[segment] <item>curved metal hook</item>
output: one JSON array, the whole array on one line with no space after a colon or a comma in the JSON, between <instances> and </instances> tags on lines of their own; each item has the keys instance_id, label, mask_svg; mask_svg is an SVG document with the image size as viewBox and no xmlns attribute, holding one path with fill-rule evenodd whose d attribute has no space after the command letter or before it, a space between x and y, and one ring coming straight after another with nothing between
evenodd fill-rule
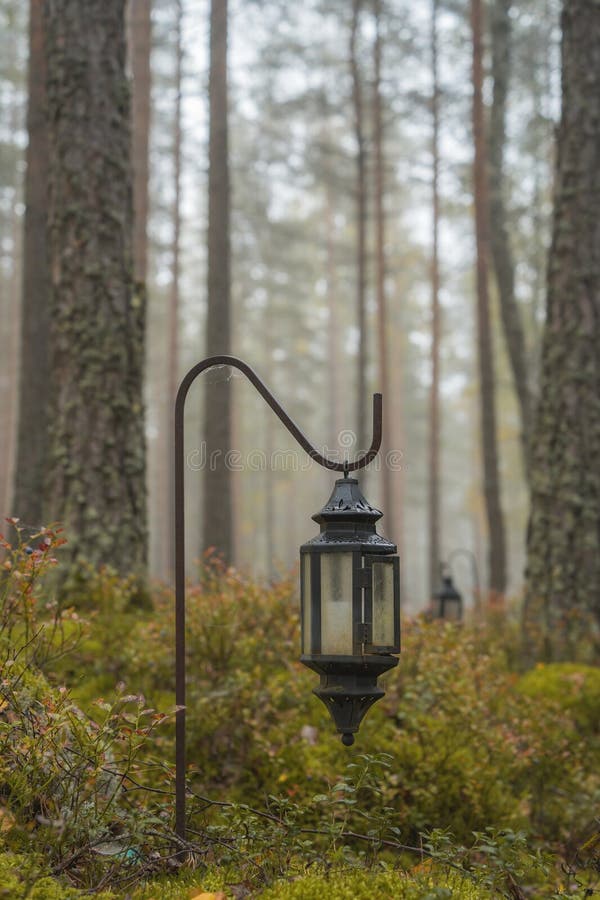
<instances>
[{"instance_id":1,"label":"curved metal hook","mask_svg":"<svg viewBox=\"0 0 600 900\"><path fill-rule=\"evenodd\" d=\"M241 359L226 355L218 355L204 359L193 367L184 378L179 388L176 401L176 420L182 412L188 390L195 378L209 368L221 365L231 366L242 372L254 386L288 430L308 455L323 467L342 472L356 471L368 465L376 456L380 448L382 436L382 395L378 393L373 394L373 437L369 450L356 460L341 463L323 456L308 440L299 427L285 411L254 370Z\"/></svg>"},{"instance_id":2,"label":"curved metal hook","mask_svg":"<svg viewBox=\"0 0 600 900\"><path fill-rule=\"evenodd\" d=\"M382 433L382 394L373 394L373 438L369 450L355 461L342 463L326 458L316 450L274 397L251 367L236 357L225 355L217 355L202 360L189 371L180 384L175 401L175 573L176 687L176 832L184 840L186 832L186 743L185 739L186 727L185 634L185 539L184 484L185 463L184 454L184 411L186 396L193 381L204 371L214 366L225 365L238 369L247 377L288 430L311 458L326 468L346 473L362 468L374 459L380 449Z\"/></svg>"}]
</instances>

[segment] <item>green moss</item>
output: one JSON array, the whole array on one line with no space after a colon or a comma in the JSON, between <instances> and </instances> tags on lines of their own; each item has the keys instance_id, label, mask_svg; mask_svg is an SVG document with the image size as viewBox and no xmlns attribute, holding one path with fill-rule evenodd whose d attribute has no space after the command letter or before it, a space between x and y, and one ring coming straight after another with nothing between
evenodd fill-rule
<instances>
[{"instance_id":1,"label":"green moss","mask_svg":"<svg viewBox=\"0 0 600 900\"><path fill-rule=\"evenodd\" d=\"M282 880L257 895L262 900L321 900L325 897L329 900L421 900L486 900L493 896L486 889L455 873L447 873L443 869L424 866L425 871L415 874L392 871L377 873L366 871L336 872L328 874L308 874L294 881Z\"/></svg>"},{"instance_id":2,"label":"green moss","mask_svg":"<svg viewBox=\"0 0 600 900\"><path fill-rule=\"evenodd\" d=\"M209 893L223 891L229 896L226 885L236 883L240 878L239 873L224 867L198 871L187 870L179 871L176 875L165 876L155 879L137 888L126 896L132 900L184 900L188 900L197 893L205 892Z\"/></svg>"},{"instance_id":3,"label":"green moss","mask_svg":"<svg viewBox=\"0 0 600 900\"><path fill-rule=\"evenodd\" d=\"M8 853L0 853L0 898L9 898L9 900L63 900L75 900L89 895L75 888L65 885L45 872L35 857ZM97 900L114 900L115 896L112 892L103 892L96 895Z\"/></svg>"}]
</instances>

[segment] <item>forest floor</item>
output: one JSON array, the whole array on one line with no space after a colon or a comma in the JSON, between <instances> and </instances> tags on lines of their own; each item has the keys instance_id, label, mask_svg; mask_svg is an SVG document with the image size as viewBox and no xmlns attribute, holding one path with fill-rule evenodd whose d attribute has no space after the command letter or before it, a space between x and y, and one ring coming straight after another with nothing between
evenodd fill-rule
<instances>
[{"instance_id":1,"label":"forest floor","mask_svg":"<svg viewBox=\"0 0 600 900\"><path fill-rule=\"evenodd\" d=\"M184 847L173 832L173 597L163 585L141 594L136 580L83 567L65 591L52 588L60 537L46 531L34 553L6 546L0 590L1 696L0 897L58 900L96 892L101 898L220 900L224 898L408 898L584 898L600 891L600 669L583 661L542 664L527 670L521 657L518 625L510 610L461 626L415 620L403 623L403 650L399 667L385 679L386 697L368 713L353 748L343 747L324 708L311 693L317 679L297 662L299 633L295 577L267 588L208 559L188 592L188 842Z\"/></svg>"}]
</instances>

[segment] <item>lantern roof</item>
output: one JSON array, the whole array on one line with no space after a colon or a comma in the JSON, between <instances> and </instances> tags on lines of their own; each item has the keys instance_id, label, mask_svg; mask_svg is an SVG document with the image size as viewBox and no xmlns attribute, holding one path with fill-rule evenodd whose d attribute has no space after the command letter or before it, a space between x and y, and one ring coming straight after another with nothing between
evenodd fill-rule
<instances>
[{"instance_id":1,"label":"lantern roof","mask_svg":"<svg viewBox=\"0 0 600 900\"><path fill-rule=\"evenodd\" d=\"M447 600L454 600L461 601L463 596L458 591L453 582L451 575L447 574L442 575L442 583L439 589L435 593L434 595L436 599Z\"/></svg>"},{"instance_id":2,"label":"lantern roof","mask_svg":"<svg viewBox=\"0 0 600 900\"><path fill-rule=\"evenodd\" d=\"M336 480L331 496L323 508L311 518L320 525L332 522L353 522L373 525L382 517L383 513L368 502L362 493L357 478L344 477Z\"/></svg>"},{"instance_id":3,"label":"lantern roof","mask_svg":"<svg viewBox=\"0 0 600 900\"><path fill-rule=\"evenodd\" d=\"M382 512L370 504L363 495L356 478L346 477L336 480L332 493L324 507L311 518L320 525L320 533L305 545L346 544L348 549L354 549L349 545L354 545L366 553L371 549L375 552L396 553L396 546L384 536L377 534L375 523L383 516Z\"/></svg>"}]
</instances>

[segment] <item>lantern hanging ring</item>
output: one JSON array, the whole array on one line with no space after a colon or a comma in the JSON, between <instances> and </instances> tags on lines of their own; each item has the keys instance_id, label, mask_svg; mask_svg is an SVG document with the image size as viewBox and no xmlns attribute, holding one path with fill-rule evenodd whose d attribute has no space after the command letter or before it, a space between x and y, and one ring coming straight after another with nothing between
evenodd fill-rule
<instances>
[{"instance_id":1,"label":"lantern hanging ring","mask_svg":"<svg viewBox=\"0 0 600 900\"><path fill-rule=\"evenodd\" d=\"M174 472L175 488L175 561L176 703L176 832L184 840L186 829L186 788L185 784L186 764L185 736L186 730L185 637L185 535L184 490L185 459L184 446L184 414L186 398L190 387L197 377L208 369L217 366L229 366L242 372L252 384L309 457L325 468L343 473L346 479L349 473L364 468L376 457L381 445L382 435L382 395L378 393L373 394L373 437L369 449L356 460L339 462L321 454L309 441L295 422L285 411L253 369L241 359L228 355L215 355L202 360L190 369L180 384L175 401L174 432L175 446Z\"/></svg>"}]
</instances>

